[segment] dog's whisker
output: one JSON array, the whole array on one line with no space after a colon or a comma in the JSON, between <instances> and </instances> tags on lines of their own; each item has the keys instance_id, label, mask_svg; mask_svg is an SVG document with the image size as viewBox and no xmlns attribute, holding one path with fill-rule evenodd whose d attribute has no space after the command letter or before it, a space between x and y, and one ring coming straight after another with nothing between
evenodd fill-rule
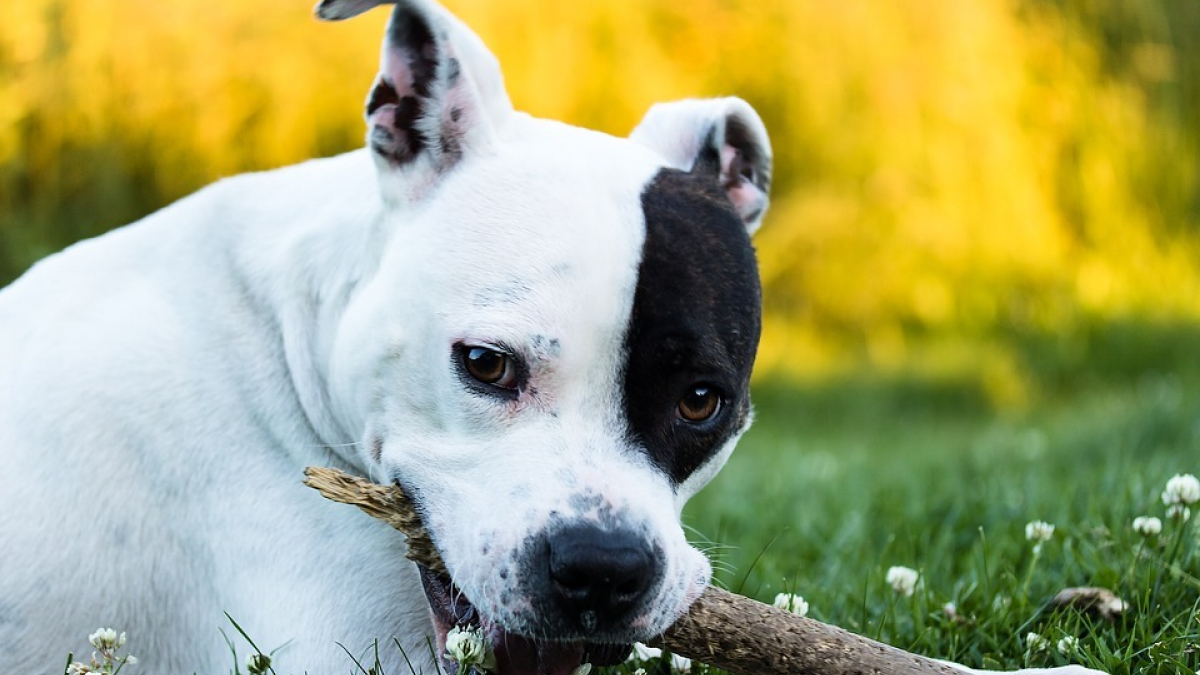
<instances>
[{"instance_id":1,"label":"dog's whisker","mask_svg":"<svg viewBox=\"0 0 1200 675\"><path fill-rule=\"evenodd\" d=\"M724 555L728 552L738 550L737 546L728 546L719 544L715 544L711 546L697 546L694 544L695 549L705 555Z\"/></svg>"},{"instance_id":2,"label":"dog's whisker","mask_svg":"<svg viewBox=\"0 0 1200 675\"><path fill-rule=\"evenodd\" d=\"M313 444L302 446L306 448L323 449L353 448L362 447L364 443L356 441L355 442L351 442L335 444Z\"/></svg>"}]
</instances>

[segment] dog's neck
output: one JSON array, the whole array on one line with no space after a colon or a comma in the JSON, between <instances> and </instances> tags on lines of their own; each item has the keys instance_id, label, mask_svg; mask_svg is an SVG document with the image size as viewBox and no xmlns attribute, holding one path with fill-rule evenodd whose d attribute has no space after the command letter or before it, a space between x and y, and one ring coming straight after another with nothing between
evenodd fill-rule
<instances>
[{"instance_id":1,"label":"dog's neck","mask_svg":"<svg viewBox=\"0 0 1200 675\"><path fill-rule=\"evenodd\" d=\"M350 428L357 416L345 408L347 402L334 400L329 386L332 351L343 313L358 289L374 276L391 233L386 226L384 206L371 160L365 149L328 159L313 161L285 170L290 176L286 205L274 204L265 206L254 200L235 198L237 204L251 209L272 208L283 217L245 219L254 226L235 228L231 231L238 257L233 268L241 286L257 290L254 299L265 318L266 332L284 356L290 387L309 427L307 434L316 438L342 465L364 471L357 444L361 439L361 429ZM306 461L314 460L306 449L286 449ZM262 180L272 180L276 174L261 174Z\"/></svg>"}]
</instances>

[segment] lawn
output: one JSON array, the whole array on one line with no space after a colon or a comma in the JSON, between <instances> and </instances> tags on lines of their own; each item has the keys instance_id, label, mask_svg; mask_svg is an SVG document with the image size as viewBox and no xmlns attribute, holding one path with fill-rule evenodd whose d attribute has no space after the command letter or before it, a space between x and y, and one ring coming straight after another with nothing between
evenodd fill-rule
<instances>
[{"instance_id":1,"label":"lawn","mask_svg":"<svg viewBox=\"0 0 1200 675\"><path fill-rule=\"evenodd\" d=\"M800 385L762 383L755 391L757 420L722 474L686 508L685 519L699 541L714 541L718 583L769 603L779 591L800 594L810 605L809 616L924 654L957 660L973 667L1009 668L1077 663L1115 673L1196 673L1200 575L1193 523L1167 518L1160 495L1172 475L1200 472L1196 449L1200 447L1200 340L1193 329L1107 325L1094 332L1088 359L1045 358L1036 341L1027 343L1023 359L1041 385L1037 403L1021 411L995 412L972 378L936 380L915 375L886 377L868 373ZM1130 605L1123 617L1111 623L1071 610L1049 610L1045 603L1061 588L1098 585L1112 590ZM891 565L919 569L923 581L911 598L898 595L884 580ZM1025 532L1028 521L1050 522L1056 529L1037 555ZM1132 521L1143 514L1163 519L1162 534L1147 539L1132 531ZM1050 640L1046 651L1030 650L1026 636L1032 631ZM1078 638L1078 652L1061 654L1055 645L1064 637ZM952 602L957 619L942 608Z\"/></svg>"}]
</instances>

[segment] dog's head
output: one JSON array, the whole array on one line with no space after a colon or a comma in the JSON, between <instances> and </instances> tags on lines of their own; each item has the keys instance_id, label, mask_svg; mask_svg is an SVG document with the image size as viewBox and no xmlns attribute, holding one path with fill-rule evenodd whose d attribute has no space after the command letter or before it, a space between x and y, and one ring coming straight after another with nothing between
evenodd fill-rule
<instances>
[{"instance_id":1,"label":"dog's head","mask_svg":"<svg viewBox=\"0 0 1200 675\"><path fill-rule=\"evenodd\" d=\"M387 210L379 267L350 301L336 336L329 382L342 423L365 434L359 461L415 498L453 580L424 576L442 651L447 630L456 624L479 624L496 641L501 672L567 673L581 662L624 656L618 646L661 633L704 589L712 571L705 557L686 543L679 520L682 505L721 468L750 419L748 383L760 331L760 289L750 236L765 212L771 160L767 135L756 113L738 98L657 105L627 140L519 115L512 110L494 58L471 32L437 6L412 1L396 5L384 42L382 68L367 101L368 136ZM377 0L325 0L317 10L325 18L346 18L381 3Z\"/></svg>"}]
</instances>

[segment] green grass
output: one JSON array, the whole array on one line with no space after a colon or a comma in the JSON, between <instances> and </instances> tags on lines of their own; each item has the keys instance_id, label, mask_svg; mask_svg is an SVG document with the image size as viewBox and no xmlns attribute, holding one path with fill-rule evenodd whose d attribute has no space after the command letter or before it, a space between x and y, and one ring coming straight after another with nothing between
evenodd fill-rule
<instances>
[{"instance_id":1,"label":"green grass","mask_svg":"<svg viewBox=\"0 0 1200 675\"><path fill-rule=\"evenodd\" d=\"M687 507L684 520L704 538L730 547L718 549L718 583L767 602L780 590L801 594L811 605L809 616L927 655L993 668L1061 665L1072 661L1116 674L1197 672L1200 623L1200 558L1196 557L1194 524L1166 520L1160 492L1173 474L1200 472L1200 368L1195 330L1142 328L1133 353L1107 351L1103 359L1037 361L1036 378L1045 385L1039 404L1021 413L995 414L975 383L861 376L799 387L768 383L756 389L757 421L722 474ZM1048 610L1045 603L1062 588L1095 585L1112 589L1132 606L1122 619L1111 623L1070 610ZM921 569L924 586L911 598L899 598L883 580L892 564ZM1045 520L1058 526L1036 562L1023 528L1031 520ZM1131 521L1141 514L1164 518L1163 534L1150 542L1132 532ZM1052 640L1049 653L1027 655L1023 637L1032 630ZM1071 659L1057 653L1052 644L1067 635L1079 638L1081 651ZM951 621L940 608L952 601L965 622ZM1129 326L1106 331L1126 335Z\"/></svg>"}]
</instances>

